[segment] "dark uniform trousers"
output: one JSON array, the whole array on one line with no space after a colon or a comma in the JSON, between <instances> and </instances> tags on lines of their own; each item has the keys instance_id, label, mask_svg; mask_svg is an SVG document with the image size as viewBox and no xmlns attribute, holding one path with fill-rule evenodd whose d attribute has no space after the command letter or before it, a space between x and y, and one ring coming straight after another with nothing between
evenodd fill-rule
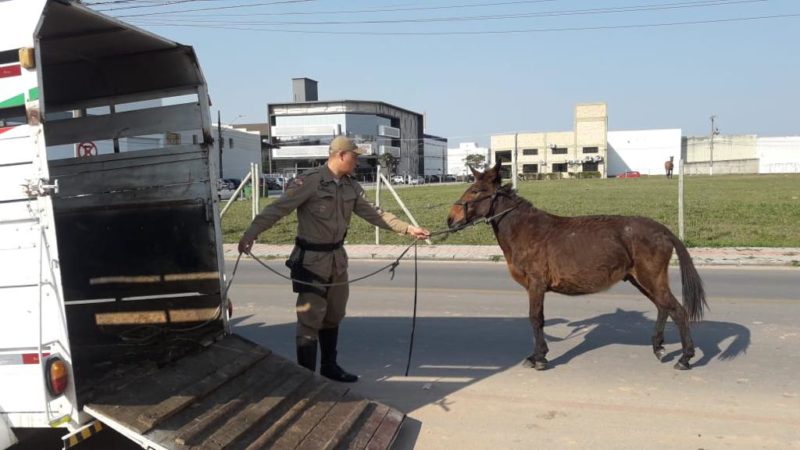
<instances>
[{"instance_id":1,"label":"dark uniform trousers","mask_svg":"<svg viewBox=\"0 0 800 450\"><path fill-rule=\"evenodd\" d=\"M319 330L324 329L336 328L345 316L346 307L349 294L348 275L346 270L338 274L334 274L326 283L345 283L337 286L323 287L312 286L307 290L298 294L296 306L297 316L297 336L316 338Z\"/></svg>"}]
</instances>

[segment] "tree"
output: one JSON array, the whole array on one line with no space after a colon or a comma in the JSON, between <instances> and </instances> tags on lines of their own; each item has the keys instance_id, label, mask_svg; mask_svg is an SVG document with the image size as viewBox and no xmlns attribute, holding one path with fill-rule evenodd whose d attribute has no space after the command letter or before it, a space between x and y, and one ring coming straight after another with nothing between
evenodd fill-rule
<instances>
[{"instance_id":1,"label":"tree","mask_svg":"<svg viewBox=\"0 0 800 450\"><path fill-rule=\"evenodd\" d=\"M385 152L378 157L378 160L382 167L382 168L386 169L390 177L394 173L399 162L399 158L396 157L392 154L388 152Z\"/></svg>"},{"instance_id":2,"label":"tree","mask_svg":"<svg viewBox=\"0 0 800 450\"><path fill-rule=\"evenodd\" d=\"M464 163L476 169L483 169L485 164L485 156L481 154L468 154L464 160Z\"/></svg>"}]
</instances>

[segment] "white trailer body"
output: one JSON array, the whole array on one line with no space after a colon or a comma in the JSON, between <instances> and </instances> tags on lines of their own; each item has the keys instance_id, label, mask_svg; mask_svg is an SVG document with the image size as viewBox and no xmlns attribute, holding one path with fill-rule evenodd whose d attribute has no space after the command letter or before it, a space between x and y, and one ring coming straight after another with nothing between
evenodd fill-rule
<instances>
[{"instance_id":1,"label":"white trailer body","mask_svg":"<svg viewBox=\"0 0 800 450\"><path fill-rule=\"evenodd\" d=\"M65 0L0 0L0 308L0 450L14 444L13 428L60 427L70 429L64 447L75 445L88 433L110 427L147 449L230 448L388 448L399 431L405 415L387 406L364 399L255 344L230 333L217 188L219 154L212 137L207 88L193 49L154 35ZM202 130L197 144L169 145L169 137L188 130ZM141 144L136 151L121 145L121 138Z\"/></svg>"},{"instance_id":2,"label":"white trailer body","mask_svg":"<svg viewBox=\"0 0 800 450\"><path fill-rule=\"evenodd\" d=\"M0 417L12 427L78 426L83 422L73 360L82 353L88 367L96 357L98 339L115 327L148 325L141 311L153 311L154 302L172 304L181 317L168 319L169 324L217 321L219 330L228 327L222 298L223 266L216 195L216 158L210 135L210 121L206 86L192 48L177 44L66 1L0 1L0 267L0 381ZM129 137L159 135L191 129L203 130L205 140L199 144L49 161L48 147L68 145L82 146ZM58 396L47 391L46 362L56 356L68 366L68 387ZM178 97L184 103L115 112L116 105Z\"/></svg>"}]
</instances>

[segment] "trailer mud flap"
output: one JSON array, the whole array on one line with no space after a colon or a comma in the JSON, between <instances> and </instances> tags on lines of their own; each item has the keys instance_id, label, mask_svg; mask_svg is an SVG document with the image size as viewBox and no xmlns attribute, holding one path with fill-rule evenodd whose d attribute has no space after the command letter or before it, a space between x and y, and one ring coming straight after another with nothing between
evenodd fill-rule
<instances>
[{"instance_id":1,"label":"trailer mud flap","mask_svg":"<svg viewBox=\"0 0 800 450\"><path fill-rule=\"evenodd\" d=\"M404 414L385 405L362 397L339 385L334 384L283 358L236 335L230 335L193 355L182 358L171 365L137 378L123 379L106 389L110 393L86 404L84 410L110 427L146 448L163 449L214 448L388 448L394 440L404 419Z\"/></svg>"}]
</instances>

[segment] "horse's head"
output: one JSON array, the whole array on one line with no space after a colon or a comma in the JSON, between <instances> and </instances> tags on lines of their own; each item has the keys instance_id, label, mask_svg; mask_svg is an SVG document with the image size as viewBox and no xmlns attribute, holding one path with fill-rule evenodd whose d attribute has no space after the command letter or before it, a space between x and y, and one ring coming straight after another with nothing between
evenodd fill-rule
<instances>
[{"instance_id":1,"label":"horse's head","mask_svg":"<svg viewBox=\"0 0 800 450\"><path fill-rule=\"evenodd\" d=\"M492 208L492 203L501 184L500 161L493 167L483 172L479 172L469 166L474 176L475 180L458 200L452 206L447 219L447 223L449 228L471 222L481 218L487 217Z\"/></svg>"}]
</instances>

